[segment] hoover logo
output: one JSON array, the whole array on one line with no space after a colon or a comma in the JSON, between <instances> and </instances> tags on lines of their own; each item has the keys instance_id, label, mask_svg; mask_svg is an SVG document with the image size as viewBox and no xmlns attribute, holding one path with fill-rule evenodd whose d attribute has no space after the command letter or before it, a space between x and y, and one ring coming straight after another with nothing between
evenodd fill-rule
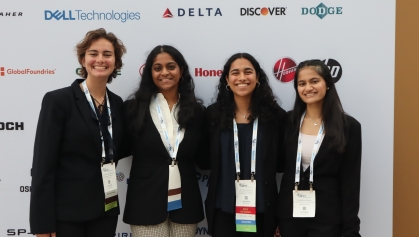
<instances>
[{"instance_id":1,"label":"hoover logo","mask_svg":"<svg viewBox=\"0 0 419 237\"><path fill-rule=\"evenodd\" d=\"M342 71L343 73L342 67L338 61L334 59L324 59L326 60L322 60L328 67L330 71L332 77L335 83L339 81L342 76Z\"/></svg>"},{"instance_id":2,"label":"hoover logo","mask_svg":"<svg viewBox=\"0 0 419 237\"><path fill-rule=\"evenodd\" d=\"M221 76L223 71L221 70L206 70L202 68L195 68L195 77L219 77Z\"/></svg>"},{"instance_id":3,"label":"hoover logo","mask_svg":"<svg viewBox=\"0 0 419 237\"><path fill-rule=\"evenodd\" d=\"M295 74L297 66L297 64L293 59L288 57L285 57L280 59L274 64L273 71L274 76L276 77L278 81L286 83L289 82L293 81Z\"/></svg>"},{"instance_id":4,"label":"hoover logo","mask_svg":"<svg viewBox=\"0 0 419 237\"><path fill-rule=\"evenodd\" d=\"M240 8L240 15L243 16L268 16L266 15L277 16L286 15L285 10L286 12L286 7L261 7L263 8L258 7L256 8Z\"/></svg>"},{"instance_id":5,"label":"hoover logo","mask_svg":"<svg viewBox=\"0 0 419 237\"><path fill-rule=\"evenodd\" d=\"M342 7L328 7L322 3L321 3L316 7L306 8L302 8L302 15L308 15L308 14L312 15L316 15L321 19L322 19L329 14L330 15L336 15L334 14L340 15L344 12L342 12Z\"/></svg>"},{"instance_id":6,"label":"hoover logo","mask_svg":"<svg viewBox=\"0 0 419 237\"><path fill-rule=\"evenodd\" d=\"M14 17L19 16L17 17L22 16L23 16L23 13L21 12L0 12L0 17L4 17L2 16L9 17Z\"/></svg>"},{"instance_id":7,"label":"hoover logo","mask_svg":"<svg viewBox=\"0 0 419 237\"><path fill-rule=\"evenodd\" d=\"M84 21L85 20L89 21L98 20L109 20L120 21L124 23L129 20L140 20L140 12L132 12L128 11L124 12L117 12L113 10L106 12L100 12L92 10L93 11L73 10L57 10L53 11L49 10L45 10L44 13L45 20L80 20Z\"/></svg>"},{"instance_id":8,"label":"hoover logo","mask_svg":"<svg viewBox=\"0 0 419 237\"><path fill-rule=\"evenodd\" d=\"M80 74L81 68L76 68L76 70L75 71L78 76L82 76ZM117 69L117 75L121 75L121 69Z\"/></svg>"},{"instance_id":9,"label":"hoover logo","mask_svg":"<svg viewBox=\"0 0 419 237\"><path fill-rule=\"evenodd\" d=\"M178 15L176 16L181 17L186 16L193 17L197 16L201 17L206 16L222 16L222 12L221 12L220 8L178 8L177 11ZM163 18L172 18L174 17L172 13L169 8L167 8L164 13L163 16Z\"/></svg>"},{"instance_id":10,"label":"hoover logo","mask_svg":"<svg viewBox=\"0 0 419 237\"><path fill-rule=\"evenodd\" d=\"M56 69L32 69L28 68L22 69L16 69L10 68L0 67L0 76L11 75L25 75L40 74L44 75L51 74L51 75L55 74Z\"/></svg>"}]
</instances>

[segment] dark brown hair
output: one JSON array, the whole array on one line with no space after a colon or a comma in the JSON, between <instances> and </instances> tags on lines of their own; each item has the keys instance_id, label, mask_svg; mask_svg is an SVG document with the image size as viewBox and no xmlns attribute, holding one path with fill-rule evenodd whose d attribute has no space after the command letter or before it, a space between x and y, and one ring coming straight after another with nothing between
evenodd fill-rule
<instances>
[{"instance_id":1,"label":"dark brown hair","mask_svg":"<svg viewBox=\"0 0 419 237\"><path fill-rule=\"evenodd\" d=\"M102 38L107 40L112 43L114 48L115 60L115 69L109 77L107 83L111 83L113 79L117 77L117 71L123 67L122 58L123 54L126 53L126 49L121 40L118 39L113 33L109 32L107 33L105 29L99 28L100 29L93 30L86 33L85 38L76 45L76 50L79 63L82 67L80 71L80 76L86 79L88 74L85 68L82 64L85 54L87 50L92 44L94 42Z\"/></svg>"}]
</instances>

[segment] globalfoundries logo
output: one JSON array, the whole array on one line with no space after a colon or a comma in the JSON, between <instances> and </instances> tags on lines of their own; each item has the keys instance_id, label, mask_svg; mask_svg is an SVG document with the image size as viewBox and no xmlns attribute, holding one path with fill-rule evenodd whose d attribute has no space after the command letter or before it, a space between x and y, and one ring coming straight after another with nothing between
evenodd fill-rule
<instances>
[{"instance_id":1,"label":"globalfoundries logo","mask_svg":"<svg viewBox=\"0 0 419 237\"><path fill-rule=\"evenodd\" d=\"M44 13L45 20L60 20L73 21L77 20L84 21L93 21L97 20L101 21L120 21L124 23L130 20L137 21L135 20L140 20L140 12L134 12L128 11L124 12L120 12L112 10L107 12L99 11L91 10L93 11L75 10L45 10Z\"/></svg>"},{"instance_id":2,"label":"globalfoundries logo","mask_svg":"<svg viewBox=\"0 0 419 237\"><path fill-rule=\"evenodd\" d=\"M10 68L0 67L0 76L13 75L36 75L40 74L42 75L46 75L50 74L51 75L55 74L56 70L57 69L34 69L28 68L20 69Z\"/></svg>"},{"instance_id":3,"label":"globalfoundries logo","mask_svg":"<svg viewBox=\"0 0 419 237\"><path fill-rule=\"evenodd\" d=\"M342 7L327 7L325 4L321 3L316 7L313 7L309 8L303 7L302 10L302 15L316 15L321 19L322 19L328 15L339 15L343 14Z\"/></svg>"}]
</instances>

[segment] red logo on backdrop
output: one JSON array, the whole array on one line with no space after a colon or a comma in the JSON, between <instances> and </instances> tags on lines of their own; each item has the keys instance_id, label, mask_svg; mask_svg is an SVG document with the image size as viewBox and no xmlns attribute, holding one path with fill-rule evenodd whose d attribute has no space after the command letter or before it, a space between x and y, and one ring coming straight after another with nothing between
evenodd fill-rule
<instances>
[{"instance_id":1,"label":"red logo on backdrop","mask_svg":"<svg viewBox=\"0 0 419 237\"><path fill-rule=\"evenodd\" d=\"M143 74L143 70L145 66L145 64L141 65L141 66L139 70L139 73L142 77Z\"/></svg>"},{"instance_id":2,"label":"red logo on backdrop","mask_svg":"<svg viewBox=\"0 0 419 237\"><path fill-rule=\"evenodd\" d=\"M0 67L0 76L5 76L4 67Z\"/></svg>"},{"instance_id":3,"label":"red logo on backdrop","mask_svg":"<svg viewBox=\"0 0 419 237\"><path fill-rule=\"evenodd\" d=\"M173 16L170 10L167 8L163 15L163 18L173 18Z\"/></svg>"},{"instance_id":4,"label":"red logo on backdrop","mask_svg":"<svg viewBox=\"0 0 419 237\"><path fill-rule=\"evenodd\" d=\"M296 62L292 59L288 57L286 57L279 59L275 64L273 70L274 75L279 81L284 82L284 83L293 81L295 74L297 66Z\"/></svg>"}]
</instances>

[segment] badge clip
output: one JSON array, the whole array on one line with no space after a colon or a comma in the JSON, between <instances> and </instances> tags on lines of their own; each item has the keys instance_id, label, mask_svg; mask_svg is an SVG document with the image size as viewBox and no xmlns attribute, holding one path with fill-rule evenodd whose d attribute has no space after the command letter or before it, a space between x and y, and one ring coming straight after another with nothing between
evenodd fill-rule
<instances>
[{"instance_id":1,"label":"badge clip","mask_svg":"<svg viewBox=\"0 0 419 237\"><path fill-rule=\"evenodd\" d=\"M103 168L103 164L105 163L105 158L103 156L102 159L101 165Z\"/></svg>"},{"instance_id":2,"label":"badge clip","mask_svg":"<svg viewBox=\"0 0 419 237\"><path fill-rule=\"evenodd\" d=\"M251 180L253 183L254 179L254 174L256 173L252 172L251 176Z\"/></svg>"},{"instance_id":3,"label":"badge clip","mask_svg":"<svg viewBox=\"0 0 419 237\"><path fill-rule=\"evenodd\" d=\"M171 166L173 167L175 164L175 158L172 158L172 162Z\"/></svg>"},{"instance_id":4,"label":"badge clip","mask_svg":"<svg viewBox=\"0 0 419 237\"><path fill-rule=\"evenodd\" d=\"M237 173L237 181L238 183L240 179L240 175L239 177L240 173L238 171Z\"/></svg>"},{"instance_id":5,"label":"badge clip","mask_svg":"<svg viewBox=\"0 0 419 237\"><path fill-rule=\"evenodd\" d=\"M298 183L299 185L298 181L296 184L295 182L295 192L298 192Z\"/></svg>"},{"instance_id":6,"label":"badge clip","mask_svg":"<svg viewBox=\"0 0 419 237\"><path fill-rule=\"evenodd\" d=\"M313 184L314 183L310 182L310 192L313 192Z\"/></svg>"}]
</instances>

